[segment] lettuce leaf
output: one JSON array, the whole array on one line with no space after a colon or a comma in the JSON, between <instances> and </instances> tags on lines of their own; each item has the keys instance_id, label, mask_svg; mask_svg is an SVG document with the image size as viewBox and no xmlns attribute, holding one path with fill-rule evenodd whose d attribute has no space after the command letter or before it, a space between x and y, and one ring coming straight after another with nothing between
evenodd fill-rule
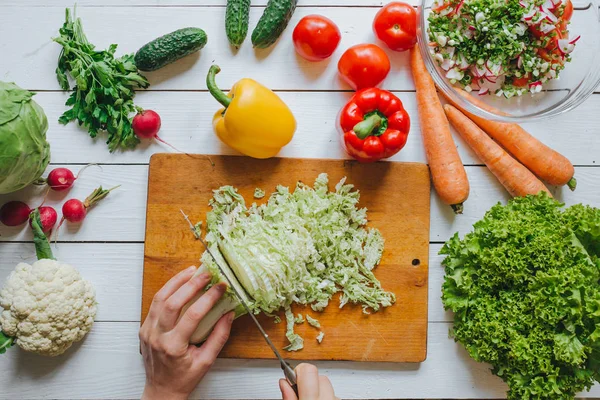
<instances>
[{"instance_id":1,"label":"lettuce leaf","mask_svg":"<svg viewBox=\"0 0 600 400\"><path fill-rule=\"evenodd\" d=\"M461 342L474 360L492 364L494 373L509 384L508 399L571 399L579 391L590 388L598 378L600 346L600 264L598 260L600 245L600 210L579 205L565 209L564 205L544 194L513 199L505 206L499 204L490 209L462 240L456 234L445 244L440 253L447 256L443 262L446 274L442 290L442 298L445 308L454 311L454 326L451 333L456 341Z\"/></svg>"}]
</instances>

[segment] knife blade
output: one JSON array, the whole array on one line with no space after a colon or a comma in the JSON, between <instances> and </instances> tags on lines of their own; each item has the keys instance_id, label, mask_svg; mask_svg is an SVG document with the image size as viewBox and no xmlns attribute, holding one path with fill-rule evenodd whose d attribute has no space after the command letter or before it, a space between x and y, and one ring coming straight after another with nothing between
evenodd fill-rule
<instances>
[{"instance_id":1,"label":"knife blade","mask_svg":"<svg viewBox=\"0 0 600 400\"><path fill-rule=\"evenodd\" d=\"M180 211L184 218L188 223L196 239L200 241L207 252L211 257L226 280L231 290L237 298L251 318L267 343L279 361L285 377L297 396L298 396L298 391L296 378L296 374L291 366L281 355L258 320L236 288L233 284L230 278L218 261L196 228L192 223L187 215L181 209ZM232 270L224 256L222 259L227 265L228 268L231 272Z\"/></svg>"}]
</instances>

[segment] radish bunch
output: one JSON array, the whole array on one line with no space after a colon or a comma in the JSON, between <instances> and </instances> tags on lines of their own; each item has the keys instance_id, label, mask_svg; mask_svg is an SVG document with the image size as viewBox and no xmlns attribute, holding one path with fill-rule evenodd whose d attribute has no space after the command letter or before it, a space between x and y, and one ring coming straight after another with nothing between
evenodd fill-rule
<instances>
[{"instance_id":1,"label":"radish bunch","mask_svg":"<svg viewBox=\"0 0 600 400\"><path fill-rule=\"evenodd\" d=\"M42 227L43 232L47 234L52 231L58 219L58 215L54 207L41 205L39 207L32 209L25 203L21 201L9 201L0 208L0 223L12 227L19 226L25 224L29 219L30 214L35 210L39 210ZM71 222L75 223L83 221L87 213L88 209L107 196L110 192L119 186L106 190L101 187L96 189L83 201L76 199L67 200L62 207L63 214L59 228L65 220ZM64 191L70 189L83 171L89 166L94 164L89 164L79 171L76 177L71 170L64 168L55 168L49 173L47 178L39 180L36 184L40 184L47 185L50 190L57 191Z\"/></svg>"}]
</instances>

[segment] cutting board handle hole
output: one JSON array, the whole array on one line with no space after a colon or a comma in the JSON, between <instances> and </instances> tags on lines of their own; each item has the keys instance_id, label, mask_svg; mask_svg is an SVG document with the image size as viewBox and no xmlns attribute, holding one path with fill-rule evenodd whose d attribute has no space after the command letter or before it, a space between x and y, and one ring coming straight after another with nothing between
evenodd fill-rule
<instances>
[{"instance_id":1,"label":"cutting board handle hole","mask_svg":"<svg viewBox=\"0 0 600 400\"><path fill-rule=\"evenodd\" d=\"M412 261L412 265L415 266L419 266L420 264L420 260L418 259L413 259Z\"/></svg>"}]
</instances>

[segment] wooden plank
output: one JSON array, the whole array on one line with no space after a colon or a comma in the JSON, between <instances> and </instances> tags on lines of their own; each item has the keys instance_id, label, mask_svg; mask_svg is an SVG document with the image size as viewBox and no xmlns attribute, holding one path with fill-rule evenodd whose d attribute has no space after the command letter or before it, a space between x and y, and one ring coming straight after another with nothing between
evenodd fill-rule
<instances>
[{"instance_id":1,"label":"wooden plank","mask_svg":"<svg viewBox=\"0 0 600 400\"><path fill-rule=\"evenodd\" d=\"M61 243L53 246L53 251L56 258L77 268L85 279L89 280L95 288L98 305L96 321L139 321L141 302L140 296L141 290L141 280L143 269L143 244L111 243L90 244L68 243ZM24 243L0 242L0 286L19 262L32 263L36 260L33 243Z\"/></svg>"},{"instance_id":2,"label":"wooden plank","mask_svg":"<svg viewBox=\"0 0 600 400\"><path fill-rule=\"evenodd\" d=\"M85 31L90 41L100 48L106 48L112 43L119 43L118 54L135 52L143 45L156 37L186 26L200 26L208 33L208 45L200 52L185 58L158 71L146 74L152 85L152 90L205 90L205 76L211 64L216 63L224 68L216 80L222 88L230 88L235 82L244 77L254 78L272 89L291 90L349 90L348 86L337 77L337 61L345 49L355 44L375 41L370 22L378 11L378 7L300 7L295 13L290 23L291 28L304 16L310 14L321 14L331 18L338 24L342 34L342 39L337 50L328 61L317 63L308 62L296 55L291 39L292 29L287 28L278 44L268 49L254 51L248 39L239 51L232 50L228 43L224 29L225 7L144 7L142 12L135 8L121 7L83 7L78 10L78 15L82 17ZM0 26L0 36L18 36L19 40L6 41L3 45L0 61L0 75L4 81L14 81L26 88L33 90L60 90L54 73L61 46L52 42L64 20L64 7L2 7L3 22ZM391 60L392 70L382 86L390 90L413 90L414 86L408 67L408 53L393 52L384 47ZM574 62L563 72L561 81L568 81L567 73L581 76L591 63L585 62ZM249 23L254 27L262 12L262 7L252 7ZM143 15L144 29L132 28L132 14ZM575 32L588 37L594 33ZM576 10L572 21L577 21L579 17ZM579 50L575 50L573 56L576 61ZM27 28L36 25L36 30ZM529 101L526 96L521 101Z\"/></svg>"},{"instance_id":3,"label":"wooden plank","mask_svg":"<svg viewBox=\"0 0 600 400\"><path fill-rule=\"evenodd\" d=\"M119 184L123 185L90 211L81 225L67 225L60 231L60 240L70 242L78 241L144 242L144 229L143 224L146 208L145 203L147 187L147 165L103 165L101 170L96 167L88 169L70 192L49 193L47 205L55 206L60 214L60 207L67 198L85 198L99 183L108 187ZM471 184L471 194L465 205L465 214L458 216L453 215L449 207L440 201L434 191L432 191L431 225L430 240L438 242L447 240L455 232L465 233L471 230L472 224L481 218L490 207L499 201L506 201L509 197L504 189L485 167L469 166L465 168ZM565 188L550 188L555 197L568 204L583 203L597 206L600 195L600 168L592 167L576 167L578 187L574 193ZM43 199L43 189L31 187L8 195L0 195L0 204L13 200L22 200L33 206L40 204ZM28 241L32 239L30 231L24 227L13 228L0 226L0 241ZM77 172L81 166L67 166Z\"/></svg>"},{"instance_id":4,"label":"wooden plank","mask_svg":"<svg viewBox=\"0 0 600 400\"><path fill-rule=\"evenodd\" d=\"M140 13L140 10L124 7L84 7L77 10L89 40L99 48L105 48L112 43L119 43L117 55L136 51L143 45L156 37L186 26L198 26L205 30L208 36L208 45L199 52L157 71L145 74L151 82L153 90L206 90L205 77L211 64L219 64L223 69L216 80L222 88L229 88L240 79L246 77L253 78L273 89L332 90L350 90L349 86L337 79L337 60L345 49L355 44L374 41L371 22L378 8L301 7L295 13L290 23L291 28L304 16L310 14L322 14L335 20L342 33L342 39L338 48L329 61L314 63L306 61L296 55L291 39L292 29L286 29L280 41L269 49L254 51L249 36L238 52L231 49L225 34L224 25L225 7L143 7L144 29L137 29L132 24L132 13ZM3 43L0 65L0 77L5 81L14 81L23 87L34 90L59 90L55 72L60 46L52 41L64 21L64 7L3 7L2 12L4 21L0 26L0 36L19 35L20 39ZM386 83L387 89L414 89L408 70L408 54L388 51L393 67ZM263 10L259 7L253 7L250 14L250 26L255 26ZM36 29L25 28L36 25Z\"/></svg>"},{"instance_id":5,"label":"wooden plank","mask_svg":"<svg viewBox=\"0 0 600 400\"><path fill-rule=\"evenodd\" d=\"M91 281L96 290L99 306L96 321L127 322L135 321L140 322L140 316L142 284L141 279L143 272L143 243L62 243L54 249L57 258L77 267L85 278ZM441 262L443 257L438 254L443 245L435 243L430 245L429 258L428 309L428 319L430 323L452 321L452 313L444 311L441 300L441 287L444 275L444 271ZM4 281L19 262L35 262L35 257L30 253L33 247L31 243L22 243L0 242L0 283ZM119 285L114 284L119 281Z\"/></svg>"},{"instance_id":6,"label":"wooden plank","mask_svg":"<svg viewBox=\"0 0 600 400\"><path fill-rule=\"evenodd\" d=\"M84 7L88 6L97 7L117 6L132 7L152 7L156 6L165 7L178 7L182 6L195 7L202 6L225 7L225 0L130 0L124 5L122 1L116 0L81 0L77 2L77 7ZM298 3L298 8L318 6L340 7L344 6L351 7L379 7L388 2L388 0L303 0ZM4 0L6 6L39 7L49 7L48 2L43 0ZM54 0L51 6L71 7L73 4L68 0ZM589 4L589 0L573 0L575 7L584 7ZM266 5L268 0L253 0L252 5L253 7ZM420 0L408 0L407 2L415 6L420 4Z\"/></svg>"},{"instance_id":7,"label":"wooden plank","mask_svg":"<svg viewBox=\"0 0 600 400\"><path fill-rule=\"evenodd\" d=\"M125 5L122 1L116 0L81 0L77 2L77 7L84 7L88 6L97 7L118 6L133 7L152 7L156 6L167 7L178 7L182 6L195 7L202 6L225 7L225 0L129 0ZM340 7L344 6L353 7L378 7L387 3L387 0L303 0L298 3L298 8L306 7L321 6ZM48 7L48 2L41 0L5 0L7 6L18 6L27 7L31 6L38 7ZM52 6L70 7L74 4L68 0L56 0L52 2ZM268 0L252 0L252 6L265 6ZM417 5L419 0L409 0L409 4Z\"/></svg>"},{"instance_id":8,"label":"wooden plank","mask_svg":"<svg viewBox=\"0 0 600 400\"><path fill-rule=\"evenodd\" d=\"M219 105L208 93L186 92L141 92L136 98L136 103L144 108L156 110L162 118L161 137L178 148L205 154L236 154L233 150L222 144L215 136L210 122ZM347 158L339 143L339 134L335 125L337 114L350 97L351 93L327 92L322 93L306 92L279 92L279 96L286 102L297 117L298 129L291 143L279 154L284 157L325 158ZM109 153L102 134L97 140L90 139L87 132L73 123L65 126L58 123L58 118L67 109L64 105L67 94L40 92L34 98L45 109L50 125L48 139L52 145L52 163L87 163L91 161L102 163L147 163L152 154L172 150L161 144L145 142L133 151ZM526 129L549 146L559 150L576 165L594 165L600 162L600 140L589 140L595 133L594 127L600 125L600 95L594 95L574 111L547 121L523 124ZM422 141L414 93L396 93L402 101L411 118L411 129L405 149L390 159L394 161L426 162ZM482 164L458 135L453 135L464 164Z\"/></svg>"},{"instance_id":9,"label":"wooden plank","mask_svg":"<svg viewBox=\"0 0 600 400\"><path fill-rule=\"evenodd\" d=\"M12 400L21 398L32 399L139 399L143 388L145 378L137 334L139 327L138 323L118 323L102 322L96 324L85 340L63 356L54 358L43 358L14 349L1 356L3 372L0 376L0 399ZM330 378L339 397L351 399L425 399L429 398L486 399L505 398L506 386L501 380L490 373L488 365L474 362L461 346L448 337L449 324L430 323L428 331L429 358L421 365L384 363L316 362L321 372ZM189 399L282 399L277 384L282 375L278 364L271 360L233 360L219 359ZM590 392L584 392L579 397L600 398L600 385L595 385Z\"/></svg>"},{"instance_id":10,"label":"wooden plank","mask_svg":"<svg viewBox=\"0 0 600 400\"><path fill-rule=\"evenodd\" d=\"M122 1L116 0L81 0L77 2L77 7L107 7L111 6L134 7L200 7L204 6L219 7L225 7L225 0L130 0L124 5ZM379 7L387 3L389 0L303 0L298 3L298 8L319 6L320 7ZM3 5L8 6L35 7L49 7L48 2L43 0L5 0ZM51 5L53 7L70 7L74 4L68 0L54 0ZM590 4L589 0L573 0L575 8L583 8ZM251 3L253 7L260 7L266 5L268 0L255 0ZM407 3L417 6L422 2L418 0L408 0Z\"/></svg>"},{"instance_id":11,"label":"wooden plank","mask_svg":"<svg viewBox=\"0 0 600 400\"><path fill-rule=\"evenodd\" d=\"M181 208L195 220L204 220L213 191L223 185L233 185L250 204L256 187L260 187L270 193L280 184L293 189L298 181L310 183L323 171L329 174L331 188L345 176L361 193L360 206L369 208L369 226L379 229L386 241L383 259L375 271L384 288L398 294L396 305L368 316L363 314L360 306L349 305L341 309L335 306L337 299L321 313L312 313L321 323L326 338L321 346L314 339L318 332L306 323L297 327L297 332L306 338L304 350L285 354L290 359L419 362L426 358L427 295L429 228L429 172L424 164L380 163L359 166L354 162L327 160L283 159L256 160L247 157L221 156L212 157L213 168L205 158L182 155L154 155L150 163L142 303L142 319L144 319L154 295L175 272L196 263L202 251L177 213ZM236 321L230 340L222 352L224 358L273 358L273 354L264 344L263 339L250 318L244 317ZM287 344L284 324L274 325L272 319L259 317L274 344L280 348ZM306 308L295 308L296 312L307 313ZM398 331L399 324L406 328ZM369 335L364 330L373 330ZM403 184L405 189L397 190Z\"/></svg>"},{"instance_id":12,"label":"wooden plank","mask_svg":"<svg viewBox=\"0 0 600 400\"><path fill-rule=\"evenodd\" d=\"M78 268L84 277L90 281L95 287L99 305L96 321L114 321L123 322L140 321L140 317L143 265L143 243L61 243L53 249L57 258ZM429 257L428 312L428 322L447 322L452 321L452 313L444 311L441 301L441 285L443 281L444 271L441 262L444 257L437 254L443 245L434 243L430 245ZM34 262L33 245L29 243L0 242L0 284L4 281L19 262Z\"/></svg>"},{"instance_id":13,"label":"wooden plank","mask_svg":"<svg viewBox=\"0 0 600 400\"><path fill-rule=\"evenodd\" d=\"M106 165L104 166L92 166L84 172L69 191L57 192L53 191L49 192L44 204L55 208L60 218L62 205L67 199L74 198L82 200L92 193L95 188L102 186L106 188L121 185L118 189L112 192L89 211L86 216L85 221L80 224L65 223L61 228L58 234L59 241L99 241L124 242L133 241L142 242L144 237L143 230L147 184L147 165ZM31 185L25 189L6 195L0 195L0 204L13 200L22 200L32 207L36 207L44 201L46 190L41 186ZM31 231L24 225L16 227L7 227L0 224L0 241L19 241L32 239ZM69 168L76 174L83 166L59 165Z\"/></svg>"}]
</instances>

